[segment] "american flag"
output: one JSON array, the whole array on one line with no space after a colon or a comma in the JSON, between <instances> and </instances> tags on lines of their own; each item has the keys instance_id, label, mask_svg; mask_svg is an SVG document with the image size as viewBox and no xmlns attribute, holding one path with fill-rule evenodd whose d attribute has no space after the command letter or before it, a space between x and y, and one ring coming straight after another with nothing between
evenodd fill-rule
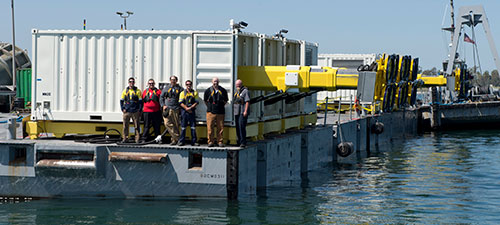
<instances>
[{"instance_id":1,"label":"american flag","mask_svg":"<svg viewBox=\"0 0 500 225\"><path fill-rule=\"evenodd\" d=\"M465 32L464 34L464 41L467 42L474 44L475 44L475 41L470 38Z\"/></svg>"}]
</instances>

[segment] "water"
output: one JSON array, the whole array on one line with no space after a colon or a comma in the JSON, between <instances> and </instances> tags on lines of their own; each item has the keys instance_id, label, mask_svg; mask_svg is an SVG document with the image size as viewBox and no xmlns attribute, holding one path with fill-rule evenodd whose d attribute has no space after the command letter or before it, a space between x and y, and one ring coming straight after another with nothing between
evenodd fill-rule
<instances>
[{"instance_id":1,"label":"water","mask_svg":"<svg viewBox=\"0 0 500 225\"><path fill-rule=\"evenodd\" d=\"M0 224L154 224L307 224L330 223L452 223L495 224L500 223L500 131L468 131L428 134L412 139L395 143L376 152L369 157L351 165L332 165L320 171L310 172L309 181L299 186L270 188L256 198L245 198L235 202L229 202L224 199L177 199L148 201L144 200L129 200L61 199L21 201L0 199Z\"/></svg>"}]
</instances>

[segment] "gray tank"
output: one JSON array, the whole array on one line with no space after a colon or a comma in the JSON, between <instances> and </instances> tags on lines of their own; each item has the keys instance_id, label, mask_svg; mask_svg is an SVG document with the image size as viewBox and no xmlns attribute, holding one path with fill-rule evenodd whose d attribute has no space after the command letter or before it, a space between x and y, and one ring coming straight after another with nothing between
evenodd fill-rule
<instances>
[{"instance_id":1,"label":"gray tank","mask_svg":"<svg viewBox=\"0 0 500 225\"><path fill-rule=\"evenodd\" d=\"M0 43L0 85L12 85L13 78L12 71L12 44L8 43ZM25 68L31 68L31 62L26 51L23 50L16 46L15 56L16 54L16 64L17 64L16 68L20 69Z\"/></svg>"}]
</instances>

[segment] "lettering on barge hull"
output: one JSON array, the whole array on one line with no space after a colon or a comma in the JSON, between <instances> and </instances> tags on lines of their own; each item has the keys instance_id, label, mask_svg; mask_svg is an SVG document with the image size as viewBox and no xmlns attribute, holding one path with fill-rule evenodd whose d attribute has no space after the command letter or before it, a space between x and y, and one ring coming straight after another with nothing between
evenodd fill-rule
<instances>
[{"instance_id":1,"label":"lettering on barge hull","mask_svg":"<svg viewBox=\"0 0 500 225\"><path fill-rule=\"evenodd\" d=\"M200 178L216 179L225 179L225 176L222 174L200 174Z\"/></svg>"}]
</instances>

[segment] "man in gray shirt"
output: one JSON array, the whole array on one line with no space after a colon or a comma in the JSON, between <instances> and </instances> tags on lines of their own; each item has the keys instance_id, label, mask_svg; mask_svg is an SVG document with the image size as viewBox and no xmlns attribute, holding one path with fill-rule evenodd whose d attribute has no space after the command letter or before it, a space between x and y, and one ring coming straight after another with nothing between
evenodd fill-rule
<instances>
[{"instance_id":1,"label":"man in gray shirt","mask_svg":"<svg viewBox=\"0 0 500 225\"><path fill-rule=\"evenodd\" d=\"M250 100L249 92L247 88L243 86L242 81L238 79L235 84L236 88L235 93L233 97L233 106L236 125L237 139L238 137L237 144L241 147L246 147L246 129L247 119L250 112L249 110Z\"/></svg>"},{"instance_id":2,"label":"man in gray shirt","mask_svg":"<svg viewBox=\"0 0 500 225\"><path fill-rule=\"evenodd\" d=\"M171 137L171 145L175 145L179 141L180 131L179 126L180 128L180 111L179 96L183 89L182 87L177 84L178 80L176 76L170 76L170 84L165 85L161 93L160 98L160 103L162 107L163 111L164 124L169 133Z\"/></svg>"}]
</instances>

